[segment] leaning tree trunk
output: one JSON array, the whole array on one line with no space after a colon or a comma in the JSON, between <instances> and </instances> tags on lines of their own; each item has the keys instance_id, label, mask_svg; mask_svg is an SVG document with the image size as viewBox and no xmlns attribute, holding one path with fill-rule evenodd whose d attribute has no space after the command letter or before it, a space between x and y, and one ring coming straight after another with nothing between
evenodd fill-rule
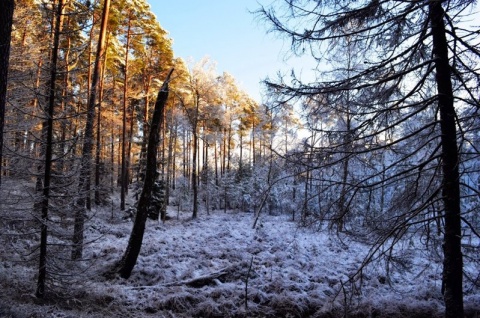
<instances>
[{"instance_id":1,"label":"leaning tree trunk","mask_svg":"<svg viewBox=\"0 0 480 318\"><path fill-rule=\"evenodd\" d=\"M463 298L463 264L461 248L461 214L460 201L459 170L458 166L459 158L456 136L456 128L454 103L450 68L448 56L448 46L444 21L445 14L440 1L431 1L429 5L433 42L433 52L436 57L435 64L438 95L438 105L440 113L443 181L443 187L442 192L445 212L444 239L444 253L443 284L444 300L446 308L446 317L464 317Z\"/></svg>"},{"instance_id":2,"label":"leaning tree trunk","mask_svg":"<svg viewBox=\"0 0 480 318\"><path fill-rule=\"evenodd\" d=\"M148 209L156 177L157 151L159 140L159 130L164 120L164 110L168 95L168 85L173 68L168 75L158 94L150 127L148 144L147 149L147 156L145 178L142 191L137 206L137 212L132 230L126 251L119 264L119 272L121 277L126 279L130 277L132 271L135 265L142 245L146 221L148 214Z\"/></svg>"},{"instance_id":3,"label":"leaning tree trunk","mask_svg":"<svg viewBox=\"0 0 480 318\"><path fill-rule=\"evenodd\" d=\"M11 34L12 28L14 7L15 5L14 0L3 0L3 9L0 13L0 185L1 183L1 169L3 157L3 139L4 121L7 90L7 83L9 62L10 48Z\"/></svg>"}]
</instances>

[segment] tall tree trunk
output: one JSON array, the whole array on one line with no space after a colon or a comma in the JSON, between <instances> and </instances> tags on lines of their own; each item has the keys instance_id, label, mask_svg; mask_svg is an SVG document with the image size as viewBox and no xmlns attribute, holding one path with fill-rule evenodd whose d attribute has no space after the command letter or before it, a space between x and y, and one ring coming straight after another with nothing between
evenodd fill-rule
<instances>
[{"instance_id":1,"label":"tall tree trunk","mask_svg":"<svg viewBox=\"0 0 480 318\"><path fill-rule=\"evenodd\" d=\"M198 139L198 135L196 129L196 124L193 130L193 132L192 162L191 185L192 183L193 197L193 209L192 218L196 218L198 214L198 185L197 178L198 180L197 173L197 155Z\"/></svg>"},{"instance_id":2,"label":"tall tree trunk","mask_svg":"<svg viewBox=\"0 0 480 318\"><path fill-rule=\"evenodd\" d=\"M93 33L95 26L96 22L95 19L95 15L93 15L92 20L92 25L89 33L88 48L88 62L87 83L87 93L88 99L91 95L92 77L92 57ZM88 195L86 199L86 204L87 210L91 211L91 204L90 195ZM90 192L90 180L88 180L87 183L87 190L89 194ZM88 105L87 106L87 118L88 116ZM82 151L83 153L83 149L82 147ZM87 103L88 104L88 100Z\"/></svg>"},{"instance_id":3,"label":"tall tree trunk","mask_svg":"<svg viewBox=\"0 0 480 318\"><path fill-rule=\"evenodd\" d=\"M445 12L442 7L442 1L430 1L429 5L433 42L433 52L436 57L435 64L438 95L438 105L440 113L443 181L442 193L445 212L444 239L444 266L443 270L444 298L446 309L446 317L464 317L463 296L463 262L461 248L461 214L460 201L459 170L458 166L459 158L456 136L456 128L454 103L448 52L448 46L444 21Z\"/></svg>"},{"instance_id":4,"label":"tall tree trunk","mask_svg":"<svg viewBox=\"0 0 480 318\"><path fill-rule=\"evenodd\" d=\"M73 67L70 63L71 43L71 38L67 37L65 40L65 44L62 49L63 53L63 57L65 66L65 70L63 73L63 83L61 100L61 107L60 107L62 115L60 119L60 139L57 143L58 150L62 155L61 159L58 162L57 169L57 173L61 173L68 169L65 165L65 148L67 137L67 120L68 122L67 110L70 100L71 99L69 95L72 91L71 76L71 71ZM67 18L66 25L70 24L69 18Z\"/></svg>"},{"instance_id":5,"label":"tall tree trunk","mask_svg":"<svg viewBox=\"0 0 480 318\"><path fill-rule=\"evenodd\" d=\"M3 0L2 9L0 12L0 185L1 185L3 153L3 135L5 115L5 111L7 92L7 84L9 63L10 49L11 35L13 19L13 14L15 5L14 0Z\"/></svg>"},{"instance_id":6,"label":"tall tree trunk","mask_svg":"<svg viewBox=\"0 0 480 318\"><path fill-rule=\"evenodd\" d=\"M341 141L344 145L345 151L344 149L345 157L342 163L342 177L340 194L337 207L338 211L331 225L336 224L337 228L335 229L339 232L342 232L344 228L345 218L347 214L349 209L348 204L346 199L347 193L347 183L349 171L349 166L350 158L349 154L352 150L352 137L350 111L350 106L351 102L350 97L350 91L347 90L344 94L345 94L345 106L347 111L345 120L346 126L346 135L342 141ZM351 42L347 39L347 67L346 71L348 77L350 77L353 52L352 54Z\"/></svg>"},{"instance_id":7,"label":"tall tree trunk","mask_svg":"<svg viewBox=\"0 0 480 318\"><path fill-rule=\"evenodd\" d=\"M182 137L182 165L183 177L185 178L187 177L186 170L186 163L187 165L186 158L186 141L187 143L186 136L186 132L187 131L183 130Z\"/></svg>"},{"instance_id":8,"label":"tall tree trunk","mask_svg":"<svg viewBox=\"0 0 480 318\"><path fill-rule=\"evenodd\" d=\"M40 242L39 269L36 292L36 298L44 298L45 294L46 271L47 259L48 219L50 191L52 160L53 140L53 120L55 104L55 91L57 72L57 64L58 58L63 9L64 5L64 0L59 0L56 11L56 15L54 24L55 26L53 34L53 46L51 55L50 74L48 89L48 103L46 111L46 119L43 124L42 130L45 138L45 155L44 162L43 185L41 208L41 225Z\"/></svg>"},{"instance_id":9,"label":"tall tree trunk","mask_svg":"<svg viewBox=\"0 0 480 318\"><path fill-rule=\"evenodd\" d=\"M114 187L115 182L114 178L115 172L115 136L114 132L115 128L114 126L113 119L111 121L111 140L110 161L111 165L110 172L111 173L110 178L111 193L113 194L114 193L115 185ZM117 171L118 169L118 164L117 166Z\"/></svg>"},{"instance_id":10,"label":"tall tree trunk","mask_svg":"<svg viewBox=\"0 0 480 318\"><path fill-rule=\"evenodd\" d=\"M217 147L218 139L218 129L215 133L214 153L214 160L215 178L215 184L218 188L219 183L218 166L218 145Z\"/></svg>"},{"instance_id":11,"label":"tall tree trunk","mask_svg":"<svg viewBox=\"0 0 480 318\"><path fill-rule=\"evenodd\" d=\"M101 73L99 87L98 92L99 90L98 107L97 118L96 141L95 166L95 191L94 195L95 203L97 206L101 204L100 181L100 176L102 172L100 168L101 164L101 149L102 145L101 138L101 123L102 107L101 109L103 97L104 73L106 63L103 63L102 71ZM104 155L105 157L106 150L104 150ZM103 60L106 61L106 55ZM105 141L102 142L105 144ZM113 177L113 170L112 175Z\"/></svg>"},{"instance_id":12,"label":"tall tree trunk","mask_svg":"<svg viewBox=\"0 0 480 318\"><path fill-rule=\"evenodd\" d=\"M172 180L173 171L175 170L174 163L174 155L173 148L175 144L177 132L177 125L176 123L172 123L170 127L170 137L168 143L167 166L167 172L165 186L166 186L165 191L165 204L168 205L169 203L170 188L171 186L170 184ZM172 122L174 121L173 118L173 113L170 117Z\"/></svg>"},{"instance_id":13,"label":"tall tree trunk","mask_svg":"<svg viewBox=\"0 0 480 318\"><path fill-rule=\"evenodd\" d=\"M80 170L79 185L79 192L78 197L75 203L75 215L73 241L72 260L82 258L83 250L84 223L86 214L86 200L89 195L90 185L91 167L93 144L93 128L95 117L95 104L98 84L100 76L101 63L104 53L106 32L110 5L110 0L105 0L102 16L101 32L100 33L93 72L92 85L87 106L87 116L85 129L84 142L82 150L82 158Z\"/></svg>"},{"instance_id":14,"label":"tall tree trunk","mask_svg":"<svg viewBox=\"0 0 480 318\"><path fill-rule=\"evenodd\" d=\"M144 81L144 90L146 93L144 100L145 105L143 112L143 138L140 151L138 167L137 172L137 180L142 181L144 180L144 169L146 160L147 142L148 144L149 128L148 117L150 100L149 95L149 91L151 83L152 77L153 76L149 75L147 80ZM146 76L144 74L144 79Z\"/></svg>"},{"instance_id":15,"label":"tall tree trunk","mask_svg":"<svg viewBox=\"0 0 480 318\"><path fill-rule=\"evenodd\" d=\"M144 185L138 203L136 217L125 254L119 264L119 272L121 277L126 279L130 277L132 271L135 265L142 245L146 221L148 214L148 209L156 177L157 165L156 159L159 140L159 131L164 120L164 109L168 96L168 84L173 68L167 77L158 94L150 127L149 138L147 149L147 160Z\"/></svg>"},{"instance_id":16,"label":"tall tree trunk","mask_svg":"<svg viewBox=\"0 0 480 318\"><path fill-rule=\"evenodd\" d=\"M221 156L222 154L221 167L221 175L223 176L225 175L226 167L226 159L227 149L226 151L227 145L226 147L227 139L227 129L224 129L223 133L222 144L222 149Z\"/></svg>"},{"instance_id":17,"label":"tall tree trunk","mask_svg":"<svg viewBox=\"0 0 480 318\"><path fill-rule=\"evenodd\" d=\"M127 133L128 135L128 141L126 153L126 164L125 185L125 194L128 194L128 186L131 182L132 178L132 166L131 162L132 158L133 131L134 125L135 107L136 101L132 101L132 103L130 103L130 112L127 120L129 125L129 128Z\"/></svg>"},{"instance_id":18,"label":"tall tree trunk","mask_svg":"<svg viewBox=\"0 0 480 318\"><path fill-rule=\"evenodd\" d=\"M176 175L177 167L176 163L177 159L177 152L176 150L172 148L172 160L171 164L172 164L171 176L169 175L171 179L171 187L174 191L176 188ZM175 149L178 141L178 123L176 123L175 126L175 131L173 143ZM168 194L169 189L167 186L167 198L169 197Z\"/></svg>"},{"instance_id":19,"label":"tall tree trunk","mask_svg":"<svg viewBox=\"0 0 480 318\"><path fill-rule=\"evenodd\" d=\"M123 149L123 140L124 140L122 132L123 130L124 129L119 126L117 126L118 134L119 135L117 148L117 150L118 148L116 162L117 160L117 187L120 186L121 188L122 184L122 178L123 174L122 171L123 167L122 163L123 153L122 155Z\"/></svg>"},{"instance_id":20,"label":"tall tree trunk","mask_svg":"<svg viewBox=\"0 0 480 318\"><path fill-rule=\"evenodd\" d=\"M203 166L202 170L204 187L205 199L205 204L208 216L210 212L210 202L209 193L210 195L209 188L209 176L208 155L208 151L209 145L207 141L206 142L206 137L205 135L204 147Z\"/></svg>"},{"instance_id":21,"label":"tall tree trunk","mask_svg":"<svg viewBox=\"0 0 480 318\"><path fill-rule=\"evenodd\" d=\"M195 109L194 118L191 119L193 139L192 154L192 164L191 181L193 193L193 209L192 218L195 219L198 214L198 185L197 164L197 160L199 143L198 142L198 121L200 101L200 97L198 91L195 94Z\"/></svg>"},{"instance_id":22,"label":"tall tree trunk","mask_svg":"<svg viewBox=\"0 0 480 318\"><path fill-rule=\"evenodd\" d=\"M166 149L166 125L164 125L160 131L159 151L158 158L158 169L160 173L160 179L163 181L161 182L165 181L166 165L166 157L165 153ZM163 116L165 117L165 112Z\"/></svg>"},{"instance_id":23,"label":"tall tree trunk","mask_svg":"<svg viewBox=\"0 0 480 318\"><path fill-rule=\"evenodd\" d=\"M125 202L127 190L128 185L127 180L126 143L127 110L128 88L127 86L128 82L128 54L130 42L131 30L131 19L129 19L127 32L126 37L126 46L124 78L123 97L123 119L122 130L121 165L121 175L120 179L121 191L121 199L120 208L122 211L125 210Z\"/></svg>"},{"instance_id":24,"label":"tall tree trunk","mask_svg":"<svg viewBox=\"0 0 480 318\"><path fill-rule=\"evenodd\" d=\"M35 155L38 149L38 142L34 141L30 141L30 144L28 138L29 131L25 129L24 134L25 132L24 141L25 145L23 146L27 148L27 149L31 149L31 154L34 158L38 158L39 156ZM38 91L40 87L40 83L42 74L43 65L43 61L40 57L37 63L37 67L35 79L34 91ZM38 94L35 94L34 99L33 97L32 104L33 112L38 113L38 109L39 101ZM41 172L39 171L42 170L37 168L37 172ZM38 181L38 176L37 178L37 183Z\"/></svg>"},{"instance_id":25,"label":"tall tree trunk","mask_svg":"<svg viewBox=\"0 0 480 318\"><path fill-rule=\"evenodd\" d=\"M251 147L251 153L252 163L254 166L256 162L255 147L255 123L252 124L252 128Z\"/></svg>"},{"instance_id":26,"label":"tall tree trunk","mask_svg":"<svg viewBox=\"0 0 480 318\"><path fill-rule=\"evenodd\" d=\"M227 146L227 165L226 170L229 171L230 171L231 165L231 155L232 137L232 123L230 123L228 131Z\"/></svg>"},{"instance_id":27,"label":"tall tree trunk","mask_svg":"<svg viewBox=\"0 0 480 318\"><path fill-rule=\"evenodd\" d=\"M241 130L239 133L239 162L240 170L242 169L243 153L243 135Z\"/></svg>"}]
</instances>

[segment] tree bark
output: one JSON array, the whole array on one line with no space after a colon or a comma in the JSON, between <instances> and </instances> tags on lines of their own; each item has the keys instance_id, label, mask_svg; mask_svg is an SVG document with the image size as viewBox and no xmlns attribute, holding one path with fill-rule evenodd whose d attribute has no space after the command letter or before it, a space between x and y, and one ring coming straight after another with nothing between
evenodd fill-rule
<instances>
[{"instance_id":1,"label":"tree bark","mask_svg":"<svg viewBox=\"0 0 480 318\"><path fill-rule=\"evenodd\" d=\"M45 141L45 154L44 163L43 184L41 208L41 221L39 269L36 292L36 298L44 298L45 294L45 289L47 257L48 219L50 193L51 171L52 167L53 133L53 120L55 104L55 91L57 72L57 66L60 37L64 0L60 0L57 6L51 59L50 72L50 76L48 88L48 105L46 111L46 119L44 123L42 129L44 133Z\"/></svg>"},{"instance_id":2,"label":"tree bark","mask_svg":"<svg viewBox=\"0 0 480 318\"><path fill-rule=\"evenodd\" d=\"M83 250L84 222L85 221L87 196L89 196L92 154L94 138L93 133L93 128L95 117L95 104L98 84L100 76L101 62L104 54L106 31L107 28L110 0L105 0L102 16L101 32L100 33L96 55L95 64L93 72L92 85L87 106L87 115L81 165L80 169L79 190L79 196L75 203L75 219L73 239L72 260L82 258Z\"/></svg>"},{"instance_id":3,"label":"tree bark","mask_svg":"<svg viewBox=\"0 0 480 318\"><path fill-rule=\"evenodd\" d=\"M444 22L444 12L441 1L430 1L429 5L433 42L433 54L435 58L436 80L438 95L438 105L440 113L443 181L443 186L442 190L445 214L444 237L444 252L443 285L444 300L446 308L445 317L464 317L463 296L463 262L461 248L461 219L459 173L458 165L459 157L456 136L456 128L454 103L448 52L448 47Z\"/></svg>"},{"instance_id":4,"label":"tree bark","mask_svg":"<svg viewBox=\"0 0 480 318\"><path fill-rule=\"evenodd\" d=\"M168 96L168 85L173 68L168 75L158 94L150 127L148 144L147 149L147 160L144 185L138 202L136 215L133 227L125 254L119 264L119 273L122 278L128 279L135 265L142 245L146 221L148 214L148 208L156 177L157 167L157 151L159 140L159 131L164 120L164 109Z\"/></svg>"},{"instance_id":5,"label":"tree bark","mask_svg":"<svg viewBox=\"0 0 480 318\"><path fill-rule=\"evenodd\" d=\"M214 152L214 160L215 178L215 184L218 188L219 185L219 181L218 166L218 129L215 133Z\"/></svg>"},{"instance_id":6,"label":"tree bark","mask_svg":"<svg viewBox=\"0 0 480 318\"><path fill-rule=\"evenodd\" d=\"M197 165L198 134L197 129L198 125L199 105L199 101L200 97L197 91L195 94L195 112L194 116L195 116L192 120L192 132L193 136L192 157L192 166L191 181L193 193L193 207L192 218L195 219L198 214L198 188Z\"/></svg>"},{"instance_id":7,"label":"tree bark","mask_svg":"<svg viewBox=\"0 0 480 318\"><path fill-rule=\"evenodd\" d=\"M13 14L15 5L14 0L3 0L3 8L0 14L0 185L1 185L3 154L3 136L5 111L7 92L7 86L9 62L11 37L13 18Z\"/></svg>"},{"instance_id":8,"label":"tree bark","mask_svg":"<svg viewBox=\"0 0 480 318\"><path fill-rule=\"evenodd\" d=\"M127 32L126 37L126 46L124 78L123 97L123 118L122 131L121 168L121 176L120 180L121 190L121 199L120 208L122 211L125 210L125 202L127 190L128 183L127 174L127 167L126 156L127 158L126 149L126 137L127 115L126 117L127 110L128 86L127 88L128 80L128 53L130 44L131 28L131 19L129 19Z\"/></svg>"},{"instance_id":9,"label":"tree bark","mask_svg":"<svg viewBox=\"0 0 480 318\"><path fill-rule=\"evenodd\" d=\"M192 218L194 219L197 217L198 213L198 187L197 178L198 180L197 173L197 153L198 141L198 137L196 129L196 124L193 129L193 133L192 166L191 181L193 193L193 209Z\"/></svg>"},{"instance_id":10,"label":"tree bark","mask_svg":"<svg viewBox=\"0 0 480 318\"><path fill-rule=\"evenodd\" d=\"M177 130L178 130L176 122L169 127L170 133L170 137L168 142L168 146L167 165L166 163L167 168L167 172L165 186L165 204L168 205L169 203L169 197L171 185L172 181L173 181L172 177L174 173L175 168L174 163L174 152L173 148L176 143ZM173 113L169 118L173 121Z\"/></svg>"},{"instance_id":11,"label":"tree bark","mask_svg":"<svg viewBox=\"0 0 480 318\"><path fill-rule=\"evenodd\" d=\"M101 166L101 148L102 144L101 139L101 117L103 94L104 77L105 63L103 63L102 72L100 78L99 88L98 90L99 96L97 116L96 142L95 157L95 191L94 195L95 203L97 206L101 204L100 175L102 172L100 168ZM104 60L105 62L106 57L105 55Z\"/></svg>"}]
</instances>

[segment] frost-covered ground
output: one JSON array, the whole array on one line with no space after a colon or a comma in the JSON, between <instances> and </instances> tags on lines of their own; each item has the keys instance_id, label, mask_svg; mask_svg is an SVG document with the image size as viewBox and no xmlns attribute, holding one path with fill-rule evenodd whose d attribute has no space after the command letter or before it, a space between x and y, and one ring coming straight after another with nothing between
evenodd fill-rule
<instances>
[{"instance_id":1,"label":"frost-covered ground","mask_svg":"<svg viewBox=\"0 0 480 318\"><path fill-rule=\"evenodd\" d=\"M345 236L338 236L327 231L301 228L286 216L261 215L257 229L252 229L254 217L253 213L215 211L207 215L203 211L197 219L191 221L189 212L168 211L172 219L165 223L148 220L144 242L138 262L130 279L106 279L103 275L121 256L125 249L132 225L131 221L123 221L120 214L108 207L97 211L87 225L85 260L82 272L74 277L57 275L58 282L51 300L42 303L33 296L35 289L36 260L22 261L2 257L0 264L0 317L345 317L441 317L443 310L441 290L441 271L440 260L425 252L421 244L412 240L402 242L394 253L396 261L390 264L388 272L384 261L375 262L364 269L355 284L348 283L348 278L355 274L368 252L368 247ZM466 309L469 316L480 313L480 296L477 290L470 289L465 295ZM37 243L19 237L14 243L19 253L26 253Z\"/></svg>"}]
</instances>

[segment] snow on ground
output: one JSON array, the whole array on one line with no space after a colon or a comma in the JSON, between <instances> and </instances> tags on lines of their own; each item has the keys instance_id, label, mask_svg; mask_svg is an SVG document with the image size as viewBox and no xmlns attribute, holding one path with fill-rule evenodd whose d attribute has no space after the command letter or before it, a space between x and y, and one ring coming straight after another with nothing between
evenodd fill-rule
<instances>
[{"instance_id":1,"label":"snow on ground","mask_svg":"<svg viewBox=\"0 0 480 318\"><path fill-rule=\"evenodd\" d=\"M253 213L215 211L207 215L203 211L196 220L190 220L190 213L182 212L177 220L177 210L168 210L172 219L164 223L149 220L140 256L129 280L119 278L107 279L102 275L123 255L132 225L132 221L123 221L119 212L111 219L111 207L95 211L95 217L87 223L86 241L92 241L85 249L85 272L71 280L65 297L57 296L43 304L33 296L35 288L36 261L20 262L2 258L0 264L0 317L345 317L441 317L443 311L442 296L440 291L441 273L440 261L428 256L419 243L407 242L396 251L402 261L396 262L387 275L385 263L379 261L365 268L354 284L348 283L348 278L356 274L369 248L344 236L339 237L326 231L315 231L300 227L287 216L262 215L256 229L252 229L254 217ZM472 315L480 310L480 297L476 291L466 295L467 311Z\"/></svg>"}]
</instances>

